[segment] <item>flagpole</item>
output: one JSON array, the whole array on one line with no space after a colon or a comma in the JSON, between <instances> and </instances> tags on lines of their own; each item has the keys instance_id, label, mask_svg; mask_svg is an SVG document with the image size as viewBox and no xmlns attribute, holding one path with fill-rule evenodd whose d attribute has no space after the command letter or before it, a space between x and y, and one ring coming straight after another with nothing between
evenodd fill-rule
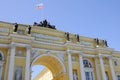
<instances>
[{"instance_id":1,"label":"flagpole","mask_svg":"<svg viewBox=\"0 0 120 80\"><path fill-rule=\"evenodd\" d=\"M42 20L44 20L45 19L44 14L44 8L43 3L41 3L36 6L36 10L41 10L40 15Z\"/></svg>"},{"instance_id":2,"label":"flagpole","mask_svg":"<svg viewBox=\"0 0 120 80\"><path fill-rule=\"evenodd\" d=\"M44 12L44 5L43 8L41 11L42 22L44 19L45 21Z\"/></svg>"}]
</instances>

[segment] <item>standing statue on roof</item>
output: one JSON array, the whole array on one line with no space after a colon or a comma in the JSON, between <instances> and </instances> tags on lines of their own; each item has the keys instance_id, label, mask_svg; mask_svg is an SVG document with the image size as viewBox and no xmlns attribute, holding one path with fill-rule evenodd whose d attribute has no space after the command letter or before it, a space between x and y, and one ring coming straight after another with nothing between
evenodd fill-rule
<instances>
[{"instance_id":1,"label":"standing statue on roof","mask_svg":"<svg viewBox=\"0 0 120 80\"><path fill-rule=\"evenodd\" d=\"M107 41L105 39L104 43L105 41L105 46L108 47Z\"/></svg>"},{"instance_id":2,"label":"standing statue on roof","mask_svg":"<svg viewBox=\"0 0 120 80\"><path fill-rule=\"evenodd\" d=\"M28 34L32 33L31 32L31 26L29 24L28 29Z\"/></svg>"},{"instance_id":3,"label":"standing statue on roof","mask_svg":"<svg viewBox=\"0 0 120 80\"><path fill-rule=\"evenodd\" d=\"M77 42L80 42L79 35L78 34L76 35L75 36L77 40Z\"/></svg>"},{"instance_id":4,"label":"standing statue on roof","mask_svg":"<svg viewBox=\"0 0 120 80\"><path fill-rule=\"evenodd\" d=\"M99 45L99 39L97 38L95 39L94 39L97 45Z\"/></svg>"},{"instance_id":5,"label":"standing statue on roof","mask_svg":"<svg viewBox=\"0 0 120 80\"><path fill-rule=\"evenodd\" d=\"M18 24L16 22L14 25L14 32L17 32L18 26Z\"/></svg>"},{"instance_id":6,"label":"standing statue on roof","mask_svg":"<svg viewBox=\"0 0 120 80\"><path fill-rule=\"evenodd\" d=\"M70 41L69 32L66 33L65 31L65 35L67 40Z\"/></svg>"}]
</instances>

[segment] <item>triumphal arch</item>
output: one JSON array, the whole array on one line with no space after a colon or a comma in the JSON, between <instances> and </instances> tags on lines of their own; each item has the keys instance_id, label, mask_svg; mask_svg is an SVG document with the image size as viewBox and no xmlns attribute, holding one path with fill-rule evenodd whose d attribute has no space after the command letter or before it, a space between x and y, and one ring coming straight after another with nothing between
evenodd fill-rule
<instances>
[{"instance_id":1,"label":"triumphal arch","mask_svg":"<svg viewBox=\"0 0 120 80\"><path fill-rule=\"evenodd\" d=\"M109 47L106 40L101 40L103 39L85 37L69 33L70 32L65 32L57 30L55 26L49 24L46 20L40 23L34 23L34 25L27 25L14 23L0 22L0 80L31 80L31 72L32 74L31 68L32 66L41 64L45 66L52 72L53 78L52 80L120 80L120 53L119 51L115 51L114 49Z\"/></svg>"}]
</instances>

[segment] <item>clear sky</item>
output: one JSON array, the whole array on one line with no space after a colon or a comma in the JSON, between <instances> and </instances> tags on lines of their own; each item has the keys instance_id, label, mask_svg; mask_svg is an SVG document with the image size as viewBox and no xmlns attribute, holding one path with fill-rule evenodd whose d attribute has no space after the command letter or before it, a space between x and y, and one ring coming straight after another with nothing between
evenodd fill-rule
<instances>
[{"instance_id":1,"label":"clear sky","mask_svg":"<svg viewBox=\"0 0 120 80\"><path fill-rule=\"evenodd\" d=\"M72 33L74 34L78 34L82 36L91 37L95 38L104 39L108 41L109 48L110 47L120 51L120 28L120 0L1 0L0 3L0 21L10 22L14 23L15 22L23 24L32 24L35 22L40 22L44 16L50 23L56 25L56 28L59 30ZM42 2L44 5L44 9L42 10L37 11L35 10L35 6Z\"/></svg>"}]
</instances>

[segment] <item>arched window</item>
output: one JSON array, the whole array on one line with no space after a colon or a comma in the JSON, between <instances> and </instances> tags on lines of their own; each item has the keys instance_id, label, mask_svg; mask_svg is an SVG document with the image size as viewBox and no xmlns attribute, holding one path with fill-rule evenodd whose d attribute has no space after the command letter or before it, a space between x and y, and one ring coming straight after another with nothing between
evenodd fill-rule
<instances>
[{"instance_id":1,"label":"arched window","mask_svg":"<svg viewBox=\"0 0 120 80\"><path fill-rule=\"evenodd\" d=\"M2 60L4 60L4 56L2 51L0 51L0 80L2 79L2 70L4 61Z\"/></svg>"},{"instance_id":2,"label":"arched window","mask_svg":"<svg viewBox=\"0 0 120 80\"><path fill-rule=\"evenodd\" d=\"M88 68L92 68L92 67L91 63L87 60L83 60L84 67Z\"/></svg>"},{"instance_id":3,"label":"arched window","mask_svg":"<svg viewBox=\"0 0 120 80\"><path fill-rule=\"evenodd\" d=\"M0 52L0 60L2 60L2 54Z\"/></svg>"},{"instance_id":4,"label":"arched window","mask_svg":"<svg viewBox=\"0 0 120 80\"><path fill-rule=\"evenodd\" d=\"M4 58L3 54L0 50L0 60L3 60Z\"/></svg>"},{"instance_id":5,"label":"arched window","mask_svg":"<svg viewBox=\"0 0 120 80\"><path fill-rule=\"evenodd\" d=\"M83 60L84 69L85 75L86 80L94 80L93 74L93 70L92 65L90 62L91 61L85 60Z\"/></svg>"}]
</instances>

